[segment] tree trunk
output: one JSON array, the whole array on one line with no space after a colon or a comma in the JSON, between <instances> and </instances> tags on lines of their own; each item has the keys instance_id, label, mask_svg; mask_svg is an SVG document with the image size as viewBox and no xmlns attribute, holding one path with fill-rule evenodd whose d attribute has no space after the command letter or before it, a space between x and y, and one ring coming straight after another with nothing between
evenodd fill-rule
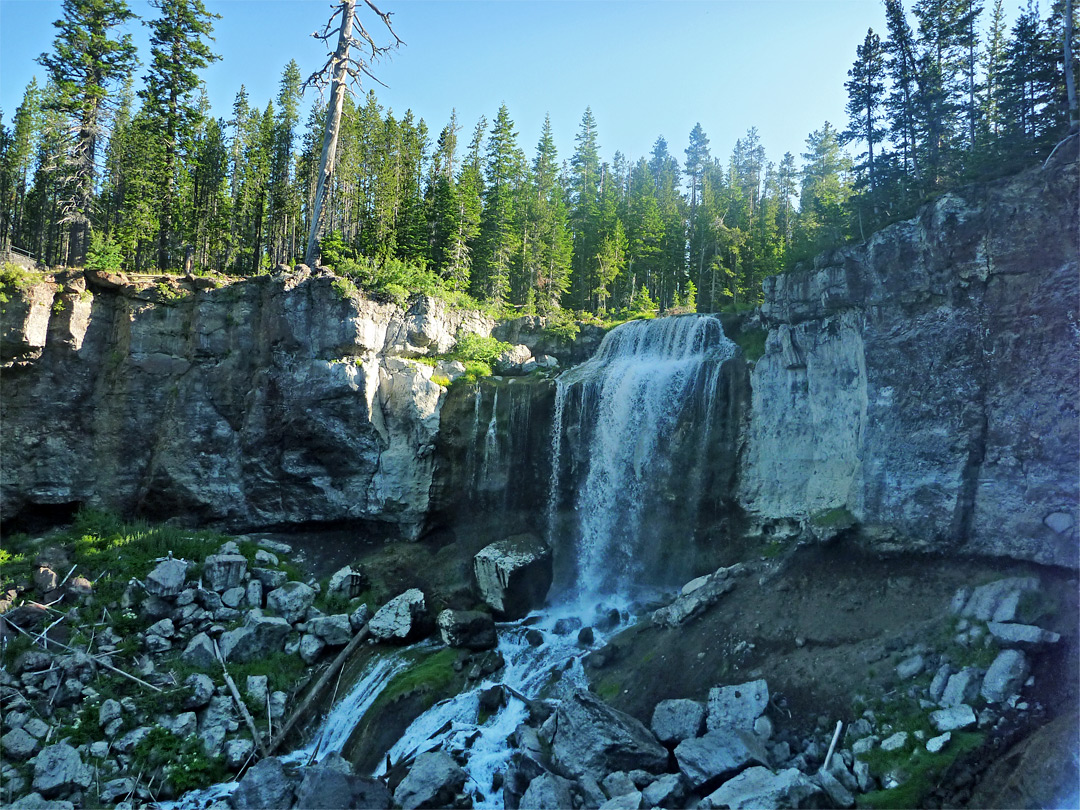
<instances>
[{"instance_id":1,"label":"tree trunk","mask_svg":"<svg viewBox=\"0 0 1080 810\"><path fill-rule=\"evenodd\" d=\"M356 0L342 0L341 5L342 20L339 30L338 46L335 52L330 102L325 123L323 145L318 175L318 182L312 215L312 220L305 253L305 263L312 267L315 263L317 244L322 216L322 211L328 184L333 173L337 146L344 95L346 88L348 60Z\"/></svg>"}]
</instances>

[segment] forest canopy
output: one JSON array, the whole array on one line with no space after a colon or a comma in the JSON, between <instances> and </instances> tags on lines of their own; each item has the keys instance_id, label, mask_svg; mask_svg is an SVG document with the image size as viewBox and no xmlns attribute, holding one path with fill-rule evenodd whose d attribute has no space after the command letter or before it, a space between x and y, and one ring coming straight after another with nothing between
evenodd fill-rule
<instances>
[{"instance_id":1,"label":"forest canopy","mask_svg":"<svg viewBox=\"0 0 1080 810\"><path fill-rule=\"evenodd\" d=\"M579 120L573 154L558 155L550 119L536 144L520 144L512 114L505 104L473 124L452 118L436 131L410 110L396 115L369 92L345 100L335 166L323 213L322 261L363 289L401 299L419 291L520 312L584 311L597 314L676 308L706 311L757 305L763 278L911 214L923 202L963 183L1013 172L1046 156L1076 123L1076 64L1071 89L1066 74L1066 40L1075 48L1072 2L1054 0L1045 14L1030 2L1008 26L1001 0L885 0L887 27L853 44L846 121L824 123L808 136L801 155L767 156L752 125L725 157L697 124L681 149L658 136L648 156L600 161L600 125L588 108ZM156 0L144 89L135 93L136 49L119 27L134 16L125 0L64 0L52 49L39 57L46 79L29 85L9 125L0 124L0 250L16 246L47 264L147 272L257 274L302 260L314 199L326 107L318 102L301 122L302 78L294 60L286 66L275 98L255 102L241 85L230 111L211 110L199 74L213 60L213 16L199 0Z\"/></svg>"}]
</instances>

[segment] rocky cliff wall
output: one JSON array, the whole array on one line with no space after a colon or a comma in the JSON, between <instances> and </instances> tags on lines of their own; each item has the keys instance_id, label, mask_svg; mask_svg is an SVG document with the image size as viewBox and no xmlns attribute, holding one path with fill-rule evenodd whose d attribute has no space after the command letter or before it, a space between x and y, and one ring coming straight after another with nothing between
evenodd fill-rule
<instances>
[{"instance_id":1,"label":"rocky cliff wall","mask_svg":"<svg viewBox=\"0 0 1080 810\"><path fill-rule=\"evenodd\" d=\"M821 530L856 519L875 546L1001 556L1076 567L1077 561L1078 448L1078 182L1075 144L1069 159L1009 179L943 195L913 219L881 230L866 243L819 256L813 267L767 279L760 323L768 330L765 352L752 370L752 407L741 469L740 502L760 520L799 516Z\"/></svg>"},{"instance_id":2,"label":"rocky cliff wall","mask_svg":"<svg viewBox=\"0 0 1080 810\"><path fill-rule=\"evenodd\" d=\"M476 314L447 310L439 301L423 301L407 311L350 296L329 277L301 272L216 286L212 280L134 279L121 276L63 275L40 282L6 304L2 322L2 513L5 520L40 508L97 504L126 512L238 527L338 521L376 521L407 537L416 536L427 514L435 443L445 389L431 380L432 369L407 358L449 350L459 329L488 335L494 323Z\"/></svg>"}]
</instances>

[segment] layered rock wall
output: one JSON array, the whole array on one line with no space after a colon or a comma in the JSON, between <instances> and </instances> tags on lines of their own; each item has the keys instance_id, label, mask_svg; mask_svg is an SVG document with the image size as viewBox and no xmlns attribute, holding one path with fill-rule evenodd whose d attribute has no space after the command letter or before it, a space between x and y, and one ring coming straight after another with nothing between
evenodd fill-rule
<instances>
[{"instance_id":1,"label":"layered rock wall","mask_svg":"<svg viewBox=\"0 0 1080 810\"><path fill-rule=\"evenodd\" d=\"M127 512L239 527L337 521L376 521L407 537L418 534L427 512L435 443L445 388L431 381L431 369L408 358L449 350L459 329L488 335L494 323L476 314L450 310L429 299L407 311L351 296L332 277L301 273L260 277L219 287L206 280L134 280L121 276L62 276L39 283L7 304L3 318L2 476L3 515L6 520L37 504L97 504Z\"/></svg>"},{"instance_id":2,"label":"layered rock wall","mask_svg":"<svg viewBox=\"0 0 1080 810\"><path fill-rule=\"evenodd\" d=\"M1078 295L1077 164L1075 158L1005 180L943 195L913 219L881 230L866 243L819 256L813 267L767 279L761 320L768 333L765 352L752 370L752 407L740 478L740 500L751 515L764 520L796 516L823 524L854 517L878 546L1002 556L1068 566L1077 565L1078 446Z\"/></svg>"}]
</instances>

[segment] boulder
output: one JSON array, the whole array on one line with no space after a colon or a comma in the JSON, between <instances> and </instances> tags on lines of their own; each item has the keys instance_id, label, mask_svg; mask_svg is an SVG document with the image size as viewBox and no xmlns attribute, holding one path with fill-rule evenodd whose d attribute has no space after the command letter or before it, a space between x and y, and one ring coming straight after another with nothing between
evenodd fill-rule
<instances>
[{"instance_id":1,"label":"boulder","mask_svg":"<svg viewBox=\"0 0 1080 810\"><path fill-rule=\"evenodd\" d=\"M347 810L354 807L363 810L383 810L391 806L391 795L384 783L376 779L359 777L332 765L321 763L304 769L303 778L296 792L296 807L308 810Z\"/></svg>"},{"instance_id":2,"label":"boulder","mask_svg":"<svg viewBox=\"0 0 1080 810\"><path fill-rule=\"evenodd\" d=\"M768 755L762 741L751 732L741 729L724 729L709 732L702 737L685 740L675 748L675 756L680 770L694 790L714 788L730 777L752 765L768 765Z\"/></svg>"},{"instance_id":3,"label":"boulder","mask_svg":"<svg viewBox=\"0 0 1080 810\"><path fill-rule=\"evenodd\" d=\"M530 349L526 346L522 344L516 344L505 350L496 358L495 365L495 370L499 373L505 374L520 371L523 365L532 359L532 354Z\"/></svg>"},{"instance_id":4,"label":"boulder","mask_svg":"<svg viewBox=\"0 0 1080 810\"><path fill-rule=\"evenodd\" d=\"M219 593L241 585L247 570L247 559L241 554L215 554L207 557L204 564L203 575L208 587L212 590Z\"/></svg>"},{"instance_id":5,"label":"boulder","mask_svg":"<svg viewBox=\"0 0 1080 810\"><path fill-rule=\"evenodd\" d=\"M177 596L183 588L188 565L186 561L175 559L168 559L159 563L147 576L144 582L144 586L148 594L161 598Z\"/></svg>"},{"instance_id":6,"label":"boulder","mask_svg":"<svg viewBox=\"0 0 1080 810\"><path fill-rule=\"evenodd\" d=\"M234 719L232 698L227 695L215 695L198 714L197 733L203 744L204 751L210 756L216 756L220 753L231 723Z\"/></svg>"},{"instance_id":7,"label":"boulder","mask_svg":"<svg viewBox=\"0 0 1080 810\"><path fill-rule=\"evenodd\" d=\"M294 793L293 785L288 777L280 760L274 756L259 761L248 770L231 796L232 806L238 810L286 810L292 805Z\"/></svg>"},{"instance_id":8,"label":"boulder","mask_svg":"<svg viewBox=\"0 0 1080 810\"><path fill-rule=\"evenodd\" d=\"M467 774L454 760L450 755L442 751L435 751L418 755L410 771L398 786L393 795L394 802L404 810L416 810L416 808L440 808L452 806L455 798L466 782Z\"/></svg>"},{"instance_id":9,"label":"boulder","mask_svg":"<svg viewBox=\"0 0 1080 810\"><path fill-rule=\"evenodd\" d=\"M698 736L704 731L705 705L699 701L684 699L672 699L658 702L654 710L651 722L652 731L662 743L678 743Z\"/></svg>"},{"instance_id":10,"label":"boulder","mask_svg":"<svg viewBox=\"0 0 1080 810\"><path fill-rule=\"evenodd\" d=\"M306 584L299 582L286 582L285 584L269 592L266 599L267 608L273 610L288 623L292 624L303 620L316 595L315 590Z\"/></svg>"},{"instance_id":11,"label":"boulder","mask_svg":"<svg viewBox=\"0 0 1080 810\"><path fill-rule=\"evenodd\" d=\"M242 626L222 633L219 650L226 661L247 662L264 658L272 653L279 652L283 649L285 640L291 629L290 623L285 618L264 616L255 611L248 613Z\"/></svg>"},{"instance_id":12,"label":"boulder","mask_svg":"<svg viewBox=\"0 0 1080 810\"><path fill-rule=\"evenodd\" d=\"M426 605L424 595L419 589L409 589L391 600L378 610L368 624L370 635L377 640L401 642L414 638L421 630L423 620L426 616Z\"/></svg>"},{"instance_id":13,"label":"boulder","mask_svg":"<svg viewBox=\"0 0 1080 810\"><path fill-rule=\"evenodd\" d=\"M20 761L30 758L40 747L40 741L21 728L17 728L0 737L0 746L4 757L11 760Z\"/></svg>"},{"instance_id":14,"label":"boulder","mask_svg":"<svg viewBox=\"0 0 1080 810\"><path fill-rule=\"evenodd\" d=\"M328 596L350 600L360 596L368 585L368 579L363 572L350 566L345 566L337 571L330 577L327 587Z\"/></svg>"},{"instance_id":15,"label":"boulder","mask_svg":"<svg viewBox=\"0 0 1080 810\"><path fill-rule=\"evenodd\" d=\"M244 738L238 738L227 741L224 746L225 765L229 770L236 771L243 767L250 757L254 749L254 741Z\"/></svg>"},{"instance_id":16,"label":"boulder","mask_svg":"<svg viewBox=\"0 0 1080 810\"><path fill-rule=\"evenodd\" d=\"M880 747L883 751L890 752L902 749L907 744L909 737L908 732L897 732L882 740Z\"/></svg>"},{"instance_id":17,"label":"boulder","mask_svg":"<svg viewBox=\"0 0 1080 810\"><path fill-rule=\"evenodd\" d=\"M1009 623L1005 623L990 621L987 626L990 633L1003 646L1034 650L1058 643L1062 637L1058 634L1032 625Z\"/></svg>"},{"instance_id":18,"label":"boulder","mask_svg":"<svg viewBox=\"0 0 1080 810\"><path fill-rule=\"evenodd\" d=\"M855 808L855 798L847 787L828 770L820 770L810 778L827 794L832 807L840 808Z\"/></svg>"},{"instance_id":19,"label":"boulder","mask_svg":"<svg viewBox=\"0 0 1080 810\"><path fill-rule=\"evenodd\" d=\"M717 687L710 689L708 701L707 718L707 727L709 731L727 728L752 729L756 719L764 713L769 701L769 690L765 680L761 679L736 685Z\"/></svg>"},{"instance_id":20,"label":"boulder","mask_svg":"<svg viewBox=\"0 0 1080 810\"><path fill-rule=\"evenodd\" d=\"M72 802L64 800L51 800L44 798L40 793L33 792L16 800L7 807L11 810L74 810L75 806Z\"/></svg>"},{"instance_id":21,"label":"boulder","mask_svg":"<svg viewBox=\"0 0 1080 810\"><path fill-rule=\"evenodd\" d=\"M947 744L950 741L952 736L951 732L945 732L926 741L926 750L931 753L939 753Z\"/></svg>"},{"instance_id":22,"label":"boulder","mask_svg":"<svg viewBox=\"0 0 1080 810\"><path fill-rule=\"evenodd\" d=\"M921 654L917 654L902 661L896 668L896 672L899 679L904 680L910 679L921 673L925 668L926 664L925 659Z\"/></svg>"},{"instance_id":23,"label":"boulder","mask_svg":"<svg viewBox=\"0 0 1080 810\"><path fill-rule=\"evenodd\" d=\"M532 779L520 800L519 807L529 810L560 810L573 807L571 788L573 783L557 775L545 772Z\"/></svg>"},{"instance_id":24,"label":"boulder","mask_svg":"<svg viewBox=\"0 0 1080 810\"><path fill-rule=\"evenodd\" d=\"M1018 692L1028 676L1030 669L1025 653L1015 649L1006 649L999 653L987 671L982 683L981 694L989 703L1001 703Z\"/></svg>"},{"instance_id":25,"label":"boulder","mask_svg":"<svg viewBox=\"0 0 1080 810\"><path fill-rule=\"evenodd\" d=\"M268 676L264 675L248 675L245 684L245 695L256 706L263 707L267 704L268 688Z\"/></svg>"},{"instance_id":26,"label":"boulder","mask_svg":"<svg viewBox=\"0 0 1080 810\"><path fill-rule=\"evenodd\" d=\"M642 789L642 799L647 807L675 808L681 807L686 795L686 788L684 780L681 774L666 774Z\"/></svg>"},{"instance_id":27,"label":"boulder","mask_svg":"<svg viewBox=\"0 0 1080 810\"><path fill-rule=\"evenodd\" d=\"M971 702L978 696L982 679L981 673L976 669L966 666L964 669L950 676L941 695L939 703L944 708L952 707Z\"/></svg>"},{"instance_id":28,"label":"boulder","mask_svg":"<svg viewBox=\"0 0 1080 810\"><path fill-rule=\"evenodd\" d=\"M134 778L130 777L123 777L108 781L102 787L99 793L101 800L107 804L113 804L127 796L134 794L136 787L136 782Z\"/></svg>"},{"instance_id":29,"label":"boulder","mask_svg":"<svg viewBox=\"0 0 1080 810\"><path fill-rule=\"evenodd\" d=\"M668 753L657 741L655 737L640 721L607 705L590 692L579 690L564 699L557 710L556 723L558 730L552 745L552 757L557 769L565 775L576 778L586 774L599 778L614 771L639 769L658 773L664 771L667 765Z\"/></svg>"},{"instance_id":30,"label":"boulder","mask_svg":"<svg viewBox=\"0 0 1080 810\"><path fill-rule=\"evenodd\" d=\"M35 759L32 789L45 798L52 798L79 789L85 789L91 784L92 774L89 768L84 765L77 751L65 742L44 747Z\"/></svg>"},{"instance_id":31,"label":"boulder","mask_svg":"<svg viewBox=\"0 0 1080 810\"><path fill-rule=\"evenodd\" d=\"M349 616L345 614L336 614L314 618L307 622L307 632L318 637L328 646L341 646L346 644L352 639L353 632Z\"/></svg>"},{"instance_id":32,"label":"boulder","mask_svg":"<svg viewBox=\"0 0 1080 810\"><path fill-rule=\"evenodd\" d=\"M816 806L810 803L822 790L808 777L795 768L786 769L775 773L765 767L752 767L726 782L700 802L698 808L728 808L735 810L746 808L794 808Z\"/></svg>"},{"instance_id":33,"label":"boulder","mask_svg":"<svg viewBox=\"0 0 1080 810\"><path fill-rule=\"evenodd\" d=\"M447 646L477 650L491 649L497 646L497 640L495 624L491 615L482 611L461 611L448 609L439 613L436 622L442 640Z\"/></svg>"},{"instance_id":34,"label":"boulder","mask_svg":"<svg viewBox=\"0 0 1080 810\"><path fill-rule=\"evenodd\" d=\"M1039 590L1039 580L1035 577L1014 577L995 581L975 588L959 612L961 616L981 621L1010 622L1018 618L1019 605L1024 593ZM961 600L959 593L954 600L954 605Z\"/></svg>"},{"instance_id":35,"label":"boulder","mask_svg":"<svg viewBox=\"0 0 1080 810\"><path fill-rule=\"evenodd\" d=\"M244 604L246 592L246 588L237 586L225 590L221 595L221 599L223 606L235 609ZM256 605L256 607L261 607L261 605Z\"/></svg>"},{"instance_id":36,"label":"boulder","mask_svg":"<svg viewBox=\"0 0 1080 810\"><path fill-rule=\"evenodd\" d=\"M313 663L318 659L326 645L325 641L319 637L309 633L306 633L301 636L298 651L299 656L309 665Z\"/></svg>"},{"instance_id":37,"label":"boulder","mask_svg":"<svg viewBox=\"0 0 1080 810\"><path fill-rule=\"evenodd\" d=\"M642 799L642 793L636 790L627 793L615 796L600 805L599 810L640 810Z\"/></svg>"},{"instance_id":38,"label":"boulder","mask_svg":"<svg viewBox=\"0 0 1080 810\"><path fill-rule=\"evenodd\" d=\"M966 704L955 706L935 711L930 714L931 725L939 732L947 732L970 727L976 725L977 719L972 707Z\"/></svg>"},{"instance_id":39,"label":"boulder","mask_svg":"<svg viewBox=\"0 0 1080 810\"><path fill-rule=\"evenodd\" d=\"M485 547L474 557L473 568L481 598L501 617L509 619L521 618L543 604L553 578L552 550L537 536L530 534L514 535Z\"/></svg>"},{"instance_id":40,"label":"boulder","mask_svg":"<svg viewBox=\"0 0 1080 810\"><path fill-rule=\"evenodd\" d=\"M187 691L182 703L183 709L196 709L206 705L214 693L214 683L208 675L201 673L193 673L186 678L184 682Z\"/></svg>"},{"instance_id":41,"label":"boulder","mask_svg":"<svg viewBox=\"0 0 1080 810\"><path fill-rule=\"evenodd\" d=\"M248 581L245 590L245 602L249 607L259 609L263 607L264 601L263 596L264 590L264 586L263 582L256 578L254 578Z\"/></svg>"},{"instance_id":42,"label":"boulder","mask_svg":"<svg viewBox=\"0 0 1080 810\"><path fill-rule=\"evenodd\" d=\"M204 670L209 670L218 665L212 641L206 633L200 632L190 640L181 656L181 660L188 665Z\"/></svg>"}]
</instances>

